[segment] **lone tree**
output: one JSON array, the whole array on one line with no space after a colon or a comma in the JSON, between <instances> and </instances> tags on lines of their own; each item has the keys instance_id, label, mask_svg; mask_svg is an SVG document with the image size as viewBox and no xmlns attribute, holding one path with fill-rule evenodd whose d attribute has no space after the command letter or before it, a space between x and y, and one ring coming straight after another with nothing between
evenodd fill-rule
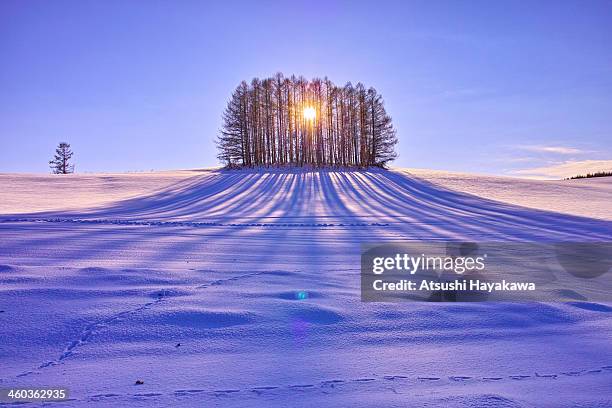
<instances>
[{"instance_id":1,"label":"lone tree","mask_svg":"<svg viewBox=\"0 0 612 408\"><path fill-rule=\"evenodd\" d=\"M398 156L394 149L397 139L390 116L386 113L382 97L374 88L367 89L360 83L354 86L349 82L343 87L336 86L329 80L316 78L309 82L302 77L285 78L279 73L273 77L262 80L255 78L248 85L244 80L233 92L223 116L223 126L217 141L219 151L218 158L230 166L266 166L289 165L383 167Z\"/></svg>"},{"instance_id":2,"label":"lone tree","mask_svg":"<svg viewBox=\"0 0 612 408\"><path fill-rule=\"evenodd\" d=\"M74 164L70 164L70 160L73 155L73 153L70 148L70 144L65 142L61 142L56 149L54 157L49 163L52 173L57 174L66 174L74 172Z\"/></svg>"}]
</instances>

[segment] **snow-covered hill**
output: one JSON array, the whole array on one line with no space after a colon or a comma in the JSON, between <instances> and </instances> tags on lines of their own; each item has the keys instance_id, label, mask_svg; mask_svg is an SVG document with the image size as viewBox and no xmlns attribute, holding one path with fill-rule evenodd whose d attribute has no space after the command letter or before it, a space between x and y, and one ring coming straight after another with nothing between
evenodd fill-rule
<instances>
[{"instance_id":1,"label":"snow-covered hill","mask_svg":"<svg viewBox=\"0 0 612 408\"><path fill-rule=\"evenodd\" d=\"M70 208L88 209L123 200L154 194L158 191L171 190L175 191L209 180L211 176L229 179L237 174L249 175L253 181L252 171L224 172L214 169L170 171L144 173L73 174L64 176L32 174L0 174L0 183L3 187L0 204L0 214L12 214L58 210L64 211ZM396 171L424 184L429 183L448 189L510 204L574 215L612 220L612 210L608 204L612 189L612 177L574 180L546 181L417 169L396 169ZM307 172L294 171L279 177L279 170L261 177L276 178L275 184L293 182L299 178L307 178L311 184L327 182L338 188L342 185L342 174L353 179L354 173L324 172L320 175L314 175ZM334 197L322 197L328 202ZM372 177L366 176L365 180L369 182ZM342 201L352 198L342 196ZM253 183L249 188L257 186ZM244 199L250 198L245 194Z\"/></svg>"},{"instance_id":2,"label":"snow-covered hill","mask_svg":"<svg viewBox=\"0 0 612 408\"><path fill-rule=\"evenodd\" d=\"M66 405L131 406L394 406L437 404L448 406L609 406L611 401L609 386L612 379L612 306L594 303L543 304L499 304L361 303L359 293L359 243L381 240L450 239L552 241L611 241L612 237L612 185L608 180L536 181L409 170L354 172L322 171L226 171L210 170L156 173L54 176L0 174L0 386L68 386L74 400Z\"/></svg>"}]
</instances>

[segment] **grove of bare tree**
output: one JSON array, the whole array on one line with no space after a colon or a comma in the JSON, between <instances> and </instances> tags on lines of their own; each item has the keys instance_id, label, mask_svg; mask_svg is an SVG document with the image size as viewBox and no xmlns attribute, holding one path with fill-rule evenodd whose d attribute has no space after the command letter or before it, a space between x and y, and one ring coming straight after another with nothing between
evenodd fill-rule
<instances>
[{"instance_id":1,"label":"grove of bare tree","mask_svg":"<svg viewBox=\"0 0 612 408\"><path fill-rule=\"evenodd\" d=\"M249 85L244 80L234 91L223 115L223 126L217 141L219 151L218 158L229 166L334 166L360 167L377 166L383 167L397 156L394 149L397 139L390 116L386 113L381 95L373 88L366 89L360 82L354 86L350 83L340 88L326 78L308 81L301 77L286 78L278 72L274 77L261 80L255 77Z\"/></svg>"}]
</instances>

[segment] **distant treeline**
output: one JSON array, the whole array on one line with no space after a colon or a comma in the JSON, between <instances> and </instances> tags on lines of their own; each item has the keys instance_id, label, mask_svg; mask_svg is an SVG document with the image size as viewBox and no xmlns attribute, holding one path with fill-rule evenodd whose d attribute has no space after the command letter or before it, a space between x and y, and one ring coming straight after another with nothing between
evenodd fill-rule
<instances>
[{"instance_id":1,"label":"distant treeline","mask_svg":"<svg viewBox=\"0 0 612 408\"><path fill-rule=\"evenodd\" d=\"M249 85L244 81L235 89L223 115L223 126L217 141L219 151L218 158L229 166L280 166L287 165L383 167L397 157L394 149L397 139L391 119L385 110L383 100L374 88L366 88L360 82L354 86L350 83L340 88L326 78L308 81L301 77L284 78L280 73L273 77L261 80L255 77Z\"/></svg>"},{"instance_id":2,"label":"distant treeline","mask_svg":"<svg viewBox=\"0 0 612 408\"><path fill-rule=\"evenodd\" d=\"M599 172L592 173L588 173L585 175L579 175L568 178L566 178L566 180L575 179L592 178L597 177L608 177L612 176L612 172L610 171L601 171Z\"/></svg>"}]
</instances>

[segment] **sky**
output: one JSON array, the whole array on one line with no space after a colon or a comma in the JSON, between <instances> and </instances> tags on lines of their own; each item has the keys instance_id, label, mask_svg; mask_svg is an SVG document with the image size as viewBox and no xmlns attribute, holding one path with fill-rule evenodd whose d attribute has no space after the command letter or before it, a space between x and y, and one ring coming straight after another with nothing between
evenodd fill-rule
<instances>
[{"instance_id":1,"label":"sky","mask_svg":"<svg viewBox=\"0 0 612 408\"><path fill-rule=\"evenodd\" d=\"M339 86L349 81L375 87L382 95L399 137L397 166L530 177L564 177L568 173L612 169L612 1L374 1L364 2L304 1L280 2L252 1L37 1L0 1L0 172L49 172L48 163L59 141L71 142L77 172L112 172L199 168L218 165L214 141L221 126L221 116L231 93L240 81L279 73L329 78Z\"/></svg>"}]
</instances>

